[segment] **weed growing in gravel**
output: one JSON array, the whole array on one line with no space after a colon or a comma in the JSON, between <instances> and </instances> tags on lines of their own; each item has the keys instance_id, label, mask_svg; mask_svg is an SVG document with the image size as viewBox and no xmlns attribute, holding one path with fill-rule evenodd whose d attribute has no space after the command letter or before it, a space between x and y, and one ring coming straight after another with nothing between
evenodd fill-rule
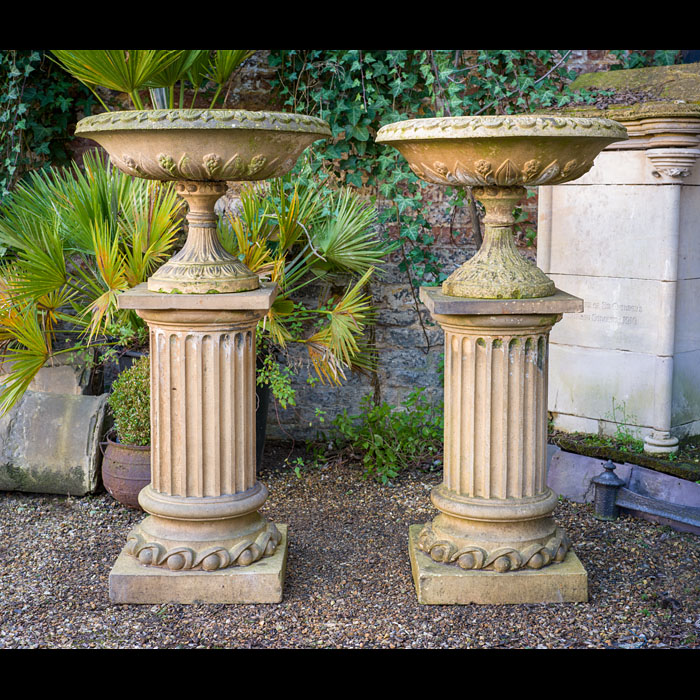
<instances>
[{"instance_id":1,"label":"weed growing in gravel","mask_svg":"<svg viewBox=\"0 0 700 700\"><path fill-rule=\"evenodd\" d=\"M433 470L442 466L443 431L443 402L431 402L424 394L424 387L409 393L408 398L398 408L385 402L375 404L371 396L364 397L361 403L361 414L349 416L346 409L332 421L332 431L330 435L322 434L319 441L327 450L325 456L346 456L353 459L360 459L364 467L364 476L386 484L403 470L413 468Z\"/></svg>"},{"instance_id":2,"label":"weed growing in gravel","mask_svg":"<svg viewBox=\"0 0 700 700\"><path fill-rule=\"evenodd\" d=\"M309 460L305 460L303 457L299 456L291 460L286 459L283 466L290 468L293 470L297 478L302 478L304 470L316 469L321 468L321 465L317 459Z\"/></svg>"}]
</instances>

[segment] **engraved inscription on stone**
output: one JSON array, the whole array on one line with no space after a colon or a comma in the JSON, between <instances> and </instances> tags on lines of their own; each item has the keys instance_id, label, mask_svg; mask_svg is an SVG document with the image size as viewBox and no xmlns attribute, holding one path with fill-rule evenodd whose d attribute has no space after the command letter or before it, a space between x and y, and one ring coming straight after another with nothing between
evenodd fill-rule
<instances>
[{"instance_id":1,"label":"engraved inscription on stone","mask_svg":"<svg viewBox=\"0 0 700 700\"><path fill-rule=\"evenodd\" d=\"M639 323L639 314L643 313L643 307L639 304L628 304L615 302L597 301L585 301L585 309L584 313L570 316L571 320L588 322L602 324L608 324L628 326L637 326Z\"/></svg>"}]
</instances>

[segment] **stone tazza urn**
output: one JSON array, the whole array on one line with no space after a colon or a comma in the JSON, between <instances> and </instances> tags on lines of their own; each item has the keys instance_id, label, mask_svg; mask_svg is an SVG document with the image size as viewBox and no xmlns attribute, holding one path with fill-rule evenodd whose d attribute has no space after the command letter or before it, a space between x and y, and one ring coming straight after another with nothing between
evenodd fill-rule
<instances>
[{"instance_id":1,"label":"stone tazza urn","mask_svg":"<svg viewBox=\"0 0 700 700\"><path fill-rule=\"evenodd\" d=\"M526 194L526 188L563 183L578 178L591 168L595 158L606 145L628 137L623 126L609 119L573 118L558 116L508 115L417 119L388 124L378 131L377 142L393 146L404 156L413 172L420 178L432 183L449 186L470 186L474 195L484 206L486 212L483 244L477 254L454 272L442 285L443 294L453 296L479 298L533 298L553 295L554 284L544 273L517 251L512 234L513 208Z\"/></svg>"},{"instance_id":2,"label":"stone tazza urn","mask_svg":"<svg viewBox=\"0 0 700 700\"><path fill-rule=\"evenodd\" d=\"M185 246L148 279L149 291L179 293L223 293L253 290L259 287L258 277L241 262L223 249L216 233L215 203L227 191L226 181L260 181L282 176L294 166L303 150L316 141L331 135L327 122L310 116L273 112L255 112L240 110L165 109L109 112L83 119L77 124L76 135L92 139L105 148L115 166L127 174L151 180L176 181L177 192L188 202L188 237Z\"/></svg>"},{"instance_id":3,"label":"stone tazza urn","mask_svg":"<svg viewBox=\"0 0 700 700\"><path fill-rule=\"evenodd\" d=\"M468 186L485 208L483 244L478 252L458 268L437 288L422 287L420 297L445 332L445 431L443 483L431 491L431 501L440 513L430 522L409 529L409 550L419 602L438 604L463 603L525 603L587 600L586 575L565 534L552 517L558 498L546 484L548 339L550 330L565 312L583 311L583 301L560 290L539 268L519 253L513 239L513 208L526 194L526 188L561 183L580 177L592 167L596 155L609 143L627 138L626 129L612 120L538 115L508 115L407 120L385 126L378 131L377 141L393 146L404 156L415 175L429 182L449 186Z\"/></svg>"}]
</instances>

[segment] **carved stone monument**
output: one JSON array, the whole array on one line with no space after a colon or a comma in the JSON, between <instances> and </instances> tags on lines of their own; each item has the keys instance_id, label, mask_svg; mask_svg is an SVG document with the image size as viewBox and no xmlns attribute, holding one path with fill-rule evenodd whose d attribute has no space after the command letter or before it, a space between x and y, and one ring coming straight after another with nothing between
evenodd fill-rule
<instances>
[{"instance_id":1,"label":"carved stone monument","mask_svg":"<svg viewBox=\"0 0 700 700\"><path fill-rule=\"evenodd\" d=\"M216 229L215 203L225 191L226 180L261 180L283 175L290 170L305 147L331 133L326 121L301 115L227 110L157 110L109 113L83 119L75 132L103 145L117 167L134 176L167 181L176 179L178 192L189 203L188 236L185 246L150 277L148 282L120 295L120 307L133 309L147 322L150 332L151 398L151 483L139 493L139 502L148 516L133 529L110 574L110 598L117 603L277 603L282 597L287 551L286 526L270 522L259 513L269 491L256 477L255 440L255 331L258 320L268 313L277 289L261 283L256 275L220 245Z\"/></svg>"},{"instance_id":2,"label":"carved stone monument","mask_svg":"<svg viewBox=\"0 0 700 700\"><path fill-rule=\"evenodd\" d=\"M544 273L518 253L512 235L514 205L525 196L525 187L567 181L584 175L603 146L626 137L624 128L612 121L527 115L496 117L462 117L409 120L385 126L378 132L377 141L395 146L406 159L415 174L430 182L451 186L469 185L486 210L483 245L476 255L461 266L439 288L421 288L421 298L445 333L445 434L443 483L432 491L431 500L440 513L428 524L410 526L409 551L419 603L434 604L560 602L587 600L587 576L566 535L552 517L558 499L546 482L548 334L565 312L580 312L583 301L556 288Z\"/></svg>"},{"instance_id":3,"label":"carved stone monument","mask_svg":"<svg viewBox=\"0 0 700 700\"><path fill-rule=\"evenodd\" d=\"M644 439L647 453L676 452L680 436L700 434L700 340L697 300L700 293L700 259L698 237L700 210L700 104L653 102L629 107L610 108L604 112L626 126L630 137L626 142L611 144L601 153L591 171L575 182L541 188L539 202L538 263L557 284L585 299L585 313L567 318L552 332L549 406L555 427L565 431L612 434L621 428Z\"/></svg>"}]
</instances>

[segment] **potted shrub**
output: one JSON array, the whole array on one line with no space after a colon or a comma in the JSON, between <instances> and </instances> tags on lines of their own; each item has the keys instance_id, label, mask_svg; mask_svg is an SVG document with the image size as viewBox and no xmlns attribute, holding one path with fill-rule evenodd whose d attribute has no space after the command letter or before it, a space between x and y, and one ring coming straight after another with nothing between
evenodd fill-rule
<instances>
[{"instance_id":1,"label":"potted shrub","mask_svg":"<svg viewBox=\"0 0 700 700\"><path fill-rule=\"evenodd\" d=\"M104 486L113 498L124 505L133 508L139 508L138 495L142 488L149 484L151 476L150 463L150 357L143 356L127 369L121 372L112 385L112 390L107 400L114 422L113 433L115 440L108 434L102 467L102 475Z\"/></svg>"}]
</instances>

